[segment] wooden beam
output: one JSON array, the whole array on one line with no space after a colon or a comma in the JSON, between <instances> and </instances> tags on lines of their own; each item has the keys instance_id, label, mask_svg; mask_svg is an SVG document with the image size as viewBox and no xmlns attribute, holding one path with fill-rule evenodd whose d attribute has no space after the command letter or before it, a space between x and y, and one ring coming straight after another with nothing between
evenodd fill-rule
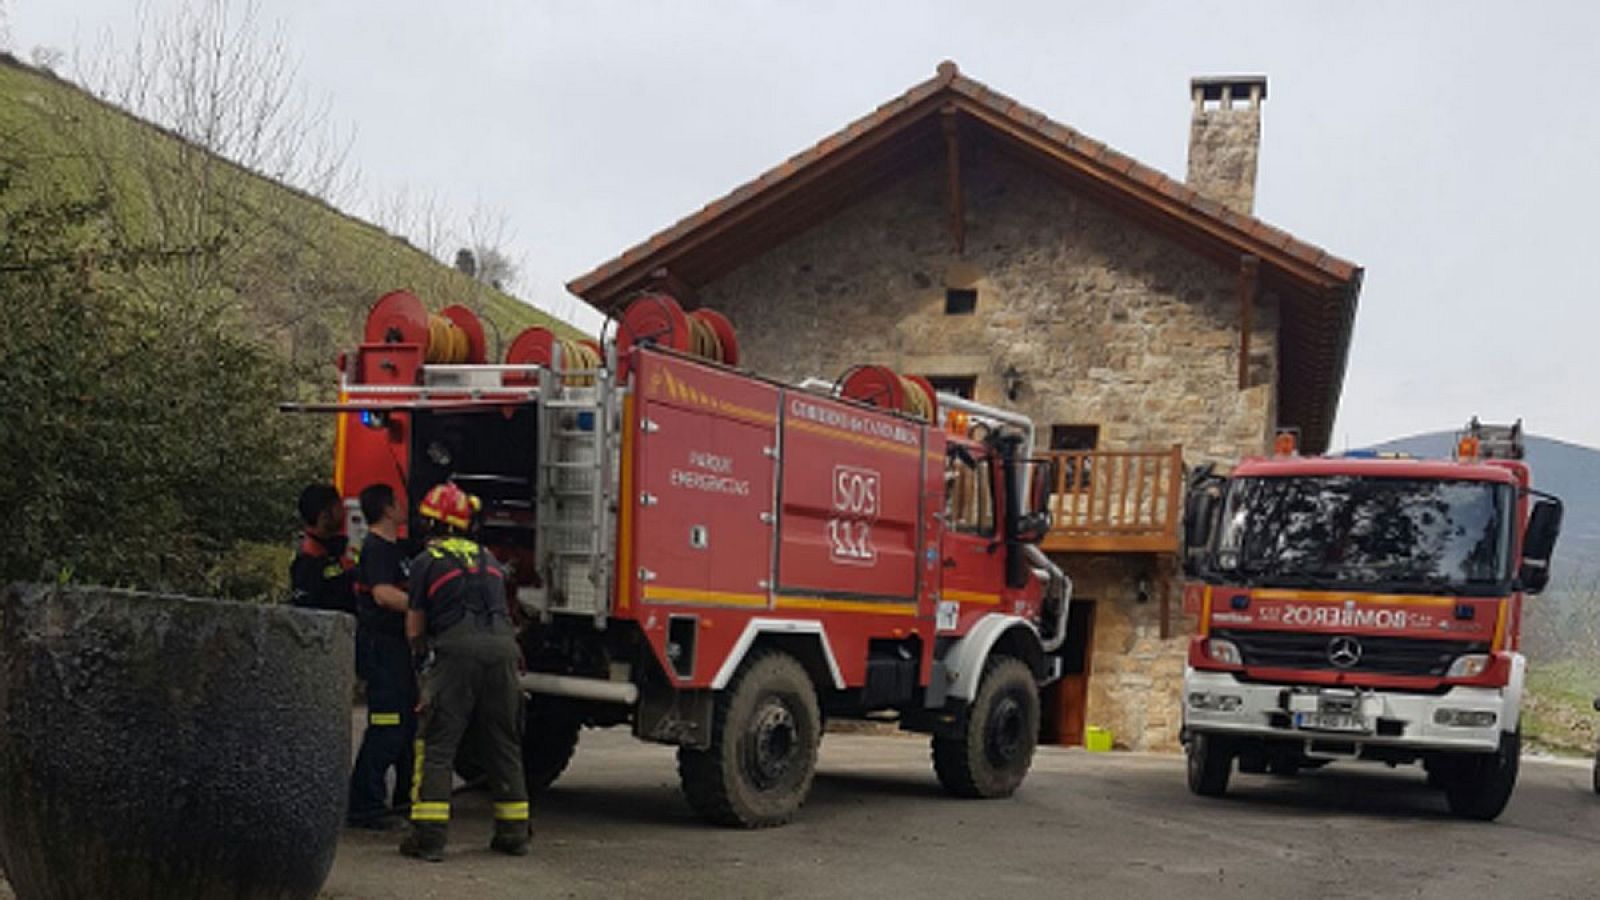
<instances>
[{"instance_id":1,"label":"wooden beam","mask_svg":"<svg viewBox=\"0 0 1600 900\"><path fill-rule=\"evenodd\" d=\"M1238 367L1238 390L1249 388L1250 344L1253 311L1260 285L1259 258L1252 255L1245 255L1240 258L1238 274L1238 293L1240 305L1240 345Z\"/></svg>"},{"instance_id":2,"label":"wooden beam","mask_svg":"<svg viewBox=\"0 0 1600 900\"><path fill-rule=\"evenodd\" d=\"M656 268L651 274L647 283L648 289L662 291L672 296L685 310L697 307L698 303L694 287L682 279L670 268L664 266Z\"/></svg>"},{"instance_id":3,"label":"wooden beam","mask_svg":"<svg viewBox=\"0 0 1600 900\"><path fill-rule=\"evenodd\" d=\"M1170 598L1171 590L1170 580L1163 574L1159 581L1160 602L1159 615L1159 636L1162 641L1171 638L1171 607Z\"/></svg>"},{"instance_id":4,"label":"wooden beam","mask_svg":"<svg viewBox=\"0 0 1600 900\"><path fill-rule=\"evenodd\" d=\"M965 234L964 219L964 202L960 172L960 137L956 111L954 105L947 105L941 111L941 123L944 137L947 175L947 204L948 222L953 250L959 255L964 253Z\"/></svg>"}]
</instances>

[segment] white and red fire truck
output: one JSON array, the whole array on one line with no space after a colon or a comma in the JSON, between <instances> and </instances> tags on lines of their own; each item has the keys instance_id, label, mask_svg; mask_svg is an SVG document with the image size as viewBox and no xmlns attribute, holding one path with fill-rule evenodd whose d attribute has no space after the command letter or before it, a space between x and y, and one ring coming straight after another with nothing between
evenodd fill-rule
<instances>
[{"instance_id":1,"label":"white and red fire truck","mask_svg":"<svg viewBox=\"0 0 1600 900\"><path fill-rule=\"evenodd\" d=\"M826 718L880 716L931 736L936 776L955 795L993 797L1014 792L1030 766L1039 725L1038 687L1055 676L1070 594L1069 581L1034 545L1049 526L1044 465L1029 462L1033 427L1023 416L935 392L925 381L875 366L856 367L837 383L780 384L738 369L737 339L727 320L707 309L686 313L668 296L641 297L615 323L615 341L574 341L535 327L516 337L501 363L488 361L481 324L462 306L431 316L415 297L397 292L380 299L369 316L363 344L341 357L339 402L290 407L338 413L336 472L354 538L363 530L354 496L371 483L390 483L410 509L431 486L449 479L483 499L481 539L509 563L527 621L521 633L530 697L524 757L532 787L549 785L570 759L582 726L628 725L640 739L678 745L682 789L695 810L714 822L752 828L790 819L808 794Z\"/></svg>"},{"instance_id":2,"label":"white and red fire truck","mask_svg":"<svg viewBox=\"0 0 1600 900\"><path fill-rule=\"evenodd\" d=\"M1192 485L1185 521L1187 592L1201 619L1189 653L1182 697L1190 789L1214 797L1225 792L1236 761L1241 772L1287 774L1342 758L1422 764L1457 815L1491 820L1505 808L1517 779L1525 660L1519 649L1524 597L1544 588L1562 513L1559 500L1533 491L1519 426L1491 427L1474 422L1461 434L1454 459L1426 460L1367 454L1315 458L1294 455L1292 435L1281 436L1275 457L1242 461L1226 478L1202 472Z\"/></svg>"}]
</instances>

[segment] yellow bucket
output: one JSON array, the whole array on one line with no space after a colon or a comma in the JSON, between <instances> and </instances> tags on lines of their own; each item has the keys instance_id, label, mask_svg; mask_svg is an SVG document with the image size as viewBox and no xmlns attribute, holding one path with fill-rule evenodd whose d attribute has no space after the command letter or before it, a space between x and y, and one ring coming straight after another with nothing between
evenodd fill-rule
<instances>
[{"instance_id":1,"label":"yellow bucket","mask_svg":"<svg viewBox=\"0 0 1600 900\"><path fill-rule=\"evenodd\" d=\"M1110 752L1113 747L1113 733L1107 729L1094 726L1087 726L1085 734L1085 749L1091 752Z\"/></svg>"}]
</instances>

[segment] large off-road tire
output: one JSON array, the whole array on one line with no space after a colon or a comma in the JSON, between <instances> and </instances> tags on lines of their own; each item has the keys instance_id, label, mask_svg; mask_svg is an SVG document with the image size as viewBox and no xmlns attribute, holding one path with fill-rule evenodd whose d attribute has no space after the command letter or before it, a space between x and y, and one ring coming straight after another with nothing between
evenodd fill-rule
<instances>
[{"instance_id":1,"label":"large off-road tire","mask_svg":"<svg viewBox=\"0 0 1600 900\"><path fill-rule=\"evenodd\" d=\"M581 718L573 708L571 702L559 697L533 695L525 704L522 743L522 760L527 788L531 792L543 791L552 785L564 771L574 755L582 725ZM471 787L480 787L486 772L479 757L478 740L475 730L469 727L458 748L454 764L455 773Z\"/></svg>"},{"instance_id":2,"label":"large off-road tire","mask_svg":"<svg viewBox=\"0 0 1600 900\"><path fill-rule=\"evenodd\" d=\"M570 763L578 743L583 722L572 702L560 697L534 695L525 703L522 755L526 785L530 793L544 791L556 781Z\"/></svg>"},{"instance_id":3,"label":"large off-road tire","mask_svg":"<svg viewBox=\"0 0 1600 900\"><path fill-rule=\"evenodd\" d=\"M1502 733L1497 751L1489 754L1462 755L1449 769L1445 789L1447 802L1451 812L1460 817L1488 821L1497 818L1508 803L1514 789L1520 762L1520 732Z\"/></svg>"},{"instance_id":4,"label":"large off-road tire","mask_svg":"<svg viewBox=\"0 0 1600 900\"><path fill-rule=\"evenodd\" d=\"M1600 750L1597 750L1592 779L1594 792L1600 795Z\"/></svg>"},{"instance_id":5,"label":"large off-road tire","mask_svg":"<svg viewBox=\"0 0 1600 900\"><path fill-rule=\"evenodd\" d=\"M968 709L964 727L959 735L933 737L932 754L935 772L942 786L950 793L960 797L987 798L1010 796L1018 787L1029 770L1037 742L1040 715L1038 689L1028 665L1012 656L994 655L987 662L975 697Z\"/></svg>"},{"instance_id":6,"label":"large off-road tire","mask_svg":"<svg viewBox=\"0 0 1600 900\"><path fill-rule=\"evenodd\" d=\"M1193 733L1186 749L1187 759L1186 764L1187 784L1193 794L1208 797L1221 797L1226 793L1234 762L1233 749L1225 738L1205 733Z\"/></svg>"},{"instance_id":7,"label":"large off-road tire","mask_svg":"<svg viewBox=\"0 0 1600 900\"><path fill-rule=\"evenodd\" d=\"M710 822L731 827L762 828L785 824L803 805L813 782L821 733L821 716L815 686L803 666L791 656L775 650L759 650L747 657L727 688L717 695L710 746L703 750L681 747L677 754L682 789L693 810Z\"/></svg>"}]
</instances>

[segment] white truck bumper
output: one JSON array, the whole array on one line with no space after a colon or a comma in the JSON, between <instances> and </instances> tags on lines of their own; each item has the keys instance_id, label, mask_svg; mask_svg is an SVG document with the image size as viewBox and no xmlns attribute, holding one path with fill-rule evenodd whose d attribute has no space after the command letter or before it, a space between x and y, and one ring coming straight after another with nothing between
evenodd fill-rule
<instances>
[{"instance_id":1,"label":"white truck bumper","mask_svg":"<svg viewBox=\"0 0 1600 900\"><path fill-rule=\"evenodd\" d=\"M1367 729L1359 732L1318 730L1302 727L1309 716L1296 716L1296 712L1314 713L1317 709L1317 687L1251 683L1239 680L1231 673L1186 669L1184 684L1184 723L1186 731L1281 740L1300 740L1371 746L1489 753L1498 747L1502 729L1516 727L1518 712L1500 688L1455 687L1436 695L1362 689L1359 702Z\"/></svg>"}]
</instances>

